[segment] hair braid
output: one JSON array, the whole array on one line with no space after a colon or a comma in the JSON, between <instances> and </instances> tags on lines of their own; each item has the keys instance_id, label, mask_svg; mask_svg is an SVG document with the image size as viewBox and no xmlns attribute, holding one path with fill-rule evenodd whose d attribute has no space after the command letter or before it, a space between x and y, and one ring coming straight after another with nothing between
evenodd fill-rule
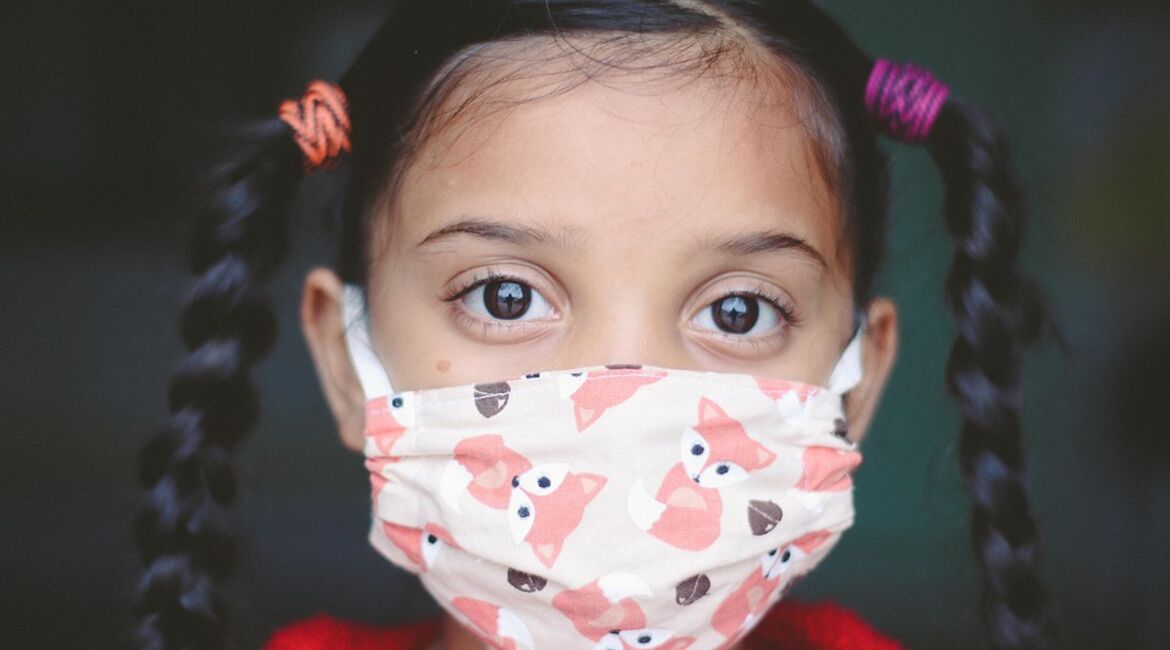
<instances>
[{"instance_id":1,"label":"hair braid","mask_svg":"<svg viewBox=\"0 0 1170 650\"><path fill-rule=\"evenodd\" d=\"M236 546L229 526L227 510L233 503L236 489L229 451L254 426L259 411L257 393L249 378L252 365L272 348L276 333L275 319L263 284L286 252L288 206L301 174L300 154L284 123L275 120L256 128L254 143L213 172L207 202L198 216L189 265L196 278L181 308L180 333L188 352L171 376L168 419L145 446L139 459L139 476L147 491L135 524L136 542L146 567L138 587L136 609L138 646L153 649L223 648L229 645L229 602L223 585L235 566Z\"/></svg>"},{"instance_id":2,"label":"hair braid","mask_svg":"<svg viewBox=\"0 0 1170 650\"><path fill-rule=\"evenodd\" d=\"M981 112L951 99L942 111L928 145L945 183L945 220L957 245L946 283L947 304L959 331L945 367L948 391L957 401L962 413L958 460L973 501L971 520L972 545L983 574L980 611L994 648L1039 648L1048 646L1050 632L1044 591L1038 572L1039 545L1037 528L1029 508L1019 414L1021 401L1020 364L1023 347L1037 339L1049 318L1037 291L1015 264L1025 222L1021 194L1010 170L1008 145L996 126Z\"/></svg>"}]
</instances>

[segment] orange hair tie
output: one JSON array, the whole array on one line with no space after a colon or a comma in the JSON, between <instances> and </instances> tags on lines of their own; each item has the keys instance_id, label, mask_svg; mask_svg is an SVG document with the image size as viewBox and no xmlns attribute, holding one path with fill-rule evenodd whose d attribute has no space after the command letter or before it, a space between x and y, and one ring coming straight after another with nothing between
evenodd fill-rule
<instances>
[{"instance_id":1,"label":"orange hair tie","mask_svg":"<svg viewBox=\"0 0 1170 650\"><path fill-rule=\"evenodd\" d=\"M279 117L293 129L295 139L305 154L305 173L335 168L342 152L349 152L351 147L349 138L350 126L346 97L338 86L321 80L314 80L308 84L304 95L298 100L286 100L280 104Z\"/></svg>"}]
</instances>

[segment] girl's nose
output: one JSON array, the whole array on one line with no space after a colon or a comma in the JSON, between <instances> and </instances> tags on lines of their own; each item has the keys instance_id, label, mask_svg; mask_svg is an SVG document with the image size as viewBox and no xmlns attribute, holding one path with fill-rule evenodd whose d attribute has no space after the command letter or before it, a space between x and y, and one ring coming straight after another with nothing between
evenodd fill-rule
<instances>
[{"instance_id":1,"label":"girl's nose","mask_svg":"<svg viewBox=\"0 0 1170 650\"><path fill-rule=\"evenodd\" d=\"M558 355L562 367L581 367L612 364L637 364L673 368L688 368L695 365L684 345L677 321L671 319L661 310L656 311L647 299L632 299L621 303L625 308L606 309L583 316L573 323Z\"/></svg>"}]
</instances>

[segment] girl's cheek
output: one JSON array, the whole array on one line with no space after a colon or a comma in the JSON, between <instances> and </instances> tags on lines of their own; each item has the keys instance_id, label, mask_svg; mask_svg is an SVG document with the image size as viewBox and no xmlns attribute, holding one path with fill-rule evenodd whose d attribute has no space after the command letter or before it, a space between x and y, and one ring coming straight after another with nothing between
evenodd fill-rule
<instances>
[{"instance_id":1,"label":"girl's cheek","mask_svg":"<svg viewBox=\"0 0 1170 650\"><path fill-rule=\"evenodd\" d=\"M538 341L520 346L491 345L476 341L454 329L452 325L439 323L429 327L418 327L415 336L404 337L401 343L388 345L384 351L386 358L385 363L393 384L398 390L414 390L447 387L497 380L533 371L546 369L555 357L556 346L550 341Z\"/></svg>"}]
</instances>

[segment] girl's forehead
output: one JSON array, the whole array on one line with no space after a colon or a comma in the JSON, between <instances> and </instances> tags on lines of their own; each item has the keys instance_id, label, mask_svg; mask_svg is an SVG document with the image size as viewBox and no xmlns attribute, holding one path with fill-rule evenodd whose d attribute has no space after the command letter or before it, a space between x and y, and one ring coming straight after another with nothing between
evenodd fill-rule
<instances>
[{"instance_id":1,"label":"girl's forehead","mask_svg":"<svg viewBox=\"0 0 1170 650\"><path fill-rule=\"evenodd\" d=\"M429 136L403 177L393 208L391 248L402 253L445 225L470 218L504 221L564 234L580 249L627 247L685 250L699 242L742 231L783 230L809 242L835 268L839 207L817 159L815 142L801 119L801 103L777 78L764 85L709 77L665 83L660 78L641 86L631 76L614 83L604 79L586 81L566 91L532 99L540 91L514 84L512 89L495 90L486 110L474 110ZM509 103L506 92L521 99Z\"/></svg>"}]
</instances>

